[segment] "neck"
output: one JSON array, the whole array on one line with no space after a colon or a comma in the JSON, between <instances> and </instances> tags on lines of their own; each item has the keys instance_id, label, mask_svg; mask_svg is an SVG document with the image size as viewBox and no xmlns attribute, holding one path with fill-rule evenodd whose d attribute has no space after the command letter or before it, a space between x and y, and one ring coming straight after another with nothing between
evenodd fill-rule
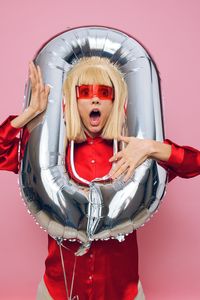
<instances>
[{"instance_id":1,"label":"neck","mask_svg":"<svg viewBox=\"0 0 200 300\"><path fill-rule=\"evenodd\" d=\"M100 137L100 133L92 133L86 130L85 129L86 134L90 137L93 138Z\"/></svg>"},{"instance_id":2,"label":"neck","mask_svg":"<svg viewBox=\"0 0 200 300\"><path fill-rule=\"evenodd\" d=\"M101 136L101 132L94 133L89 131L84 127L84 130L87 135L92 138L100 137Z\"/></svg>"}]
</instances>

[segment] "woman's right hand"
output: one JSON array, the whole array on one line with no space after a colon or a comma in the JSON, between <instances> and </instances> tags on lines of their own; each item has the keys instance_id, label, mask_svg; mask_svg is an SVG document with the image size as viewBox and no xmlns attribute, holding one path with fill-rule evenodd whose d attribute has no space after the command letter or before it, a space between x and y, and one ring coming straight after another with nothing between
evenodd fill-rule
<instances>
[{"instance_id":1,"label":"woman's right hand","mask_svg":"<svg viewBox=\"0 0 200 300\"><path fill-rule=\"evenodd\" d=\"M35 64L31 61L29 64L29 77L31 82L31 86L32 90L30 103L29 105L21 114L11 121L11 125L16 128L22 127L37 116L38 115L46 110L48 102L48 96L50 91L50 87L48 85L44 85L42 77L40 68L39 66L35 66Z\"/></svg>"},{"instance_id":2,"label":"woman's right hand","mask_svg":"<svg viewBox=\"0 0 200 300\"><path fill-rule=\"evenodd\" d=\"M41 113L46 110L48 102L48 96L50 91L50 87L48 85L44 85L41 72L39 65L35 66L35 64L31 61L29 64L29 76L31 83L32 91L31 96L31 100L28 109L33 111L34 114L37 115Z\"/></svg>"}]
</instances>

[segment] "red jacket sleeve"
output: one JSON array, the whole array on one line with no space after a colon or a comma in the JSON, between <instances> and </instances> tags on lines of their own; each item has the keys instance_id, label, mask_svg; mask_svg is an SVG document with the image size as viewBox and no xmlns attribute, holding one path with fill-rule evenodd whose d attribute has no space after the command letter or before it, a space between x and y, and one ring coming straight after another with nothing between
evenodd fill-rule
<instances>
[{"instance_id":1,"label":"red jacket sleeve","mask_svg":"<svg viewBox=\"0 0 200 300\"><path fill-rule=\"evenodd\" d=\"M15 173L18 173L18 156L19 142L19 138L15 136L20 132L21 128L16 128L12 127L11 122L15 117L18 117L15 115L10 115L0 126L0 169L3 170L11 171Z\"/></svg>"},{"instance_id":2,"label":"red jacket sleeve","mask_svg":"<svg viewBox=\"0 0 200 300\"><path fill-rule=\"evenodd\" d=\"M192 147L188 146L181 146L175 143L168 139L167 139L163 142L172 146L172 149L171 154L168 161L167 162L161 161L159 161L159 164L165 168L169 173L169 181L173 180L176 176L178 176L184 178L190 178L195 176L200 175L200 151Z\"/></svg>"},{"instance_id":3,"label":"red jacket sleeve","mask_svg":"<svg viewBox=\"0 0 200 300\"><path fill-rule=\"evenodd\" d=\"M18 173L21 159L23 156L25 148L26 142L28 141L29 135L28 129L25 126L25 130L23 130L22 140L21 147L20 147L19 146L20 142L20 138L18 137L17 136L20 131L23 127L19 128L16 128L11 125L11 121L18 116L16 115L10 115L0 126L0 170L4 170L11 171L17 174ZM19 148L20 148L20 153L19 152Z\"/></svg>"}]
</instances>

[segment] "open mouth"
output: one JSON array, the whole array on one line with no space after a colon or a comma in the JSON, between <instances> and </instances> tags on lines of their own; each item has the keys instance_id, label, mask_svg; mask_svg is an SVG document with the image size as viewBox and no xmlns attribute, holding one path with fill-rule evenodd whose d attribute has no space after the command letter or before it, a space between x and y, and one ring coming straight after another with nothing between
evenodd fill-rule
<instances>
[{"instance_id":1,"label":"open mouth","mask_svg":"<svg viewBox=\"0 0 200 300\"><path fill-rule=\"evenodd\" d=\"M89 115L90 119L90 124L93 126L98 126L100 122L100 120L101 112L97 109L93 109L90 113Z\"/></svg>"}]
</instances>

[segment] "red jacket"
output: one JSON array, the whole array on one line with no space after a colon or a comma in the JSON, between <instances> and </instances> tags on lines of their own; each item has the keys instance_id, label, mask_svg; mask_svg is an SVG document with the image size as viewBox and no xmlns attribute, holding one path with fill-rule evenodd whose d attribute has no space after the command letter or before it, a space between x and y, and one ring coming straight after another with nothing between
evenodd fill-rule
<instances>
[{"instance_id":1,"label":"red jacket","mask_svg":"<svg viewBox=\"0 0 200 300\"><path fill-rule=\"evenodd\" d=\"M74 285L73 295L79 295L79 300L133 300L137 293L137 287L139 278L138 273L138 252L136 234L136 230L133 233L127 236L124 242L120 243L116 240L100 241L93 242L91 248L88 253L81 257L77 257L77 262ZM112 165L107 161L112 155L112 143L99 138L92 139L88 137L87 141L75 146L75 166L79 175L89 180L107 174ZM16 136L20 130L11 126L10 121L17 116L9 116L0 127L0 169L11 171L18 173L19 169L20 159L23 157L24 149L29 137L29 133L26 129L22 138L20 153L18 155L19 140ZM159 163L169 171L169 181L178 176L185 178L189 178L200 174L200 151L188 146L180 146L168 140L164 142L172 145L172 152L168 161ZM59 248L55 240L48 235L48 255L45 262L46 268L44 276L44 280L52 298L56 300L62 300L66 298L66 294L60 256ZM71 284L74 261L74 252L76 252L80 244L76 242L65 241L64 244L69 250L64 249L63 253L68 285ZM69 166L69 153L66 154L66 167L73 178Z\"/></svg>"}]
</instances>

